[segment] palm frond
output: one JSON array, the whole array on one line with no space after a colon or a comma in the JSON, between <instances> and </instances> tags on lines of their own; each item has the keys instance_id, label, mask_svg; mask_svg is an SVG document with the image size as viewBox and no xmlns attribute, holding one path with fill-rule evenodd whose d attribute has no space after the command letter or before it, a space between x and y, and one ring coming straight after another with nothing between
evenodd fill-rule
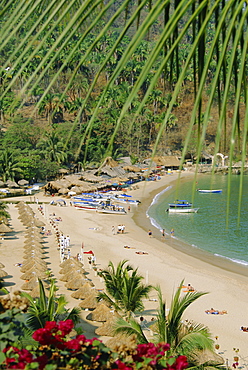
<instances>
[{"instance_id":1,"label":"palm frond","mask_svg":"<svg viewBox=\"0 0 248 370\"><path fill-rule=\"evenodd\" d=\"M136 320L130 318L128 321L125 321L125 320L121 318L117 320L114 326L114 329L116 334L120 333L124 333L130 336L134 334L136 335L138 343L148 343L148 340L143 332L141 327Z\"/></svg>"}]
</instances>

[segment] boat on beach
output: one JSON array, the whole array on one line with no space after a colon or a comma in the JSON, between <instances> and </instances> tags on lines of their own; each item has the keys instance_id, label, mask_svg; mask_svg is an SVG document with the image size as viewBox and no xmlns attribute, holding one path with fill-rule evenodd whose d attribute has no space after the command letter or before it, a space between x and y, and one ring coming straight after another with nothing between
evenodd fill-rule
<instances>
[{"instance_id":1,"label":"boat on beach","mask_svg":"<svg viewBox=\"0 0 248 370\"><path fill-rule=\"evenodd\" d=\"M126 210L122 207L114 206L100 206L96 208L96 210L98 213L102 213L113 214L123 215L127 214Z\"/></svg>"},{"instance_id":2,"label":"boat on beach","mask_svg":"<svg viewBox=\"0 0 248 370\"><path fill-rule=\"evenodd\" d=\"M196 190L200 193L222 193L222 189L211 189L213 190L209 189L198 189Z\"/></svg>"}]
</instances>

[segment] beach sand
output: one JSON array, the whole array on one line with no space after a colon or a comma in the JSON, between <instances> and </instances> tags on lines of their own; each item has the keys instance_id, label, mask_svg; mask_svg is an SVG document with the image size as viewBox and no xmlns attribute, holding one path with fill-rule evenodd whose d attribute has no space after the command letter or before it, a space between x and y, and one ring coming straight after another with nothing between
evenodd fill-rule
<instances>
[{"instance_id":1,"label":"beach sand","mask_svg":"<svg viewBox=\"0 0 248 370\"><path fill-rule=\"evenodd\" d=\"M50 201L60 197L48 197L41 192L32 197L10 198L13 204L9 204L9 211L11 215L11 226L15 232L5 236L4 240L0 240L0 260L5 266L4 270L9 273L9 277L5 279L7 288L12 292L20 288L24 281L20 279L21 273L19 268L13 264L23 262L23 251L25 228L18 218L20 213L13 201L17 200L33 201L37 199L43 206L45 213L43 217L39 211L36 202L31 205L39 218L47 223L47 229L51 229L49 222L50 215L54 213L63 220L57 222L58 228L65 235L70 235L71 241L71 255L76 256L80 251L83 242L85 251L93 250L96 257L97 268L106 268L110 260L116 265L125 258L144 276L146 282L153 285L160 285L164 298L169 306L171 297L183 278L186 286L189 282L198 291L210 293L200 298L187 309L183 318L207 325L213 335L213 339L217 336L220 347L217 352L232 366L234 353L233 348L239 348L240 365L247 365L248 359L248 334L240 330L240 326L248 326L248 297L247 292L248 270L214 257L180 244L176 239L167 235L162 241L160 231L153 227L146 215L146 211L154 196L167 186L177 180L179 174L168 175L162 176L161 180L154 182L144 182L139 184L139 188L128 192L136 199L140 199L142 203L138 206L133 205L127 215L100 214L93 211L78 210L70 206L67 199L67 207L49 205ZM69 301L68 307L78 306L78 300L71 297L72 291L67 290L64 282L60 281L60 261L53 229L53 234L44 238L47 254L47 263L57 281L60 294L64 294ZM142 314L148 322L155 315L158 304L156 300L156 294L153 290L150 296L150 300L145 301L145 310ZM88 263L87 255L84 255L85 268L88 274L89 279L93 281L97 289L103 289L103 284ZM96 336L93 330L101 324L86 320L83 328L88 338ZM209 315L204 312L212 307L219 310L227 310L227 315ZM125 234L112 234L112 225L116 229L119 224L125 224ZM183 181L193 179L194 174L186 172L182 174ZM81 315L85 319L89 312L84 310ZM152 237L147 236L149 228L153 233ZM143 255L135 253L141 251L148 253ZM108 337L101 337L105 342Z\"/></svg>"}]
</instances>

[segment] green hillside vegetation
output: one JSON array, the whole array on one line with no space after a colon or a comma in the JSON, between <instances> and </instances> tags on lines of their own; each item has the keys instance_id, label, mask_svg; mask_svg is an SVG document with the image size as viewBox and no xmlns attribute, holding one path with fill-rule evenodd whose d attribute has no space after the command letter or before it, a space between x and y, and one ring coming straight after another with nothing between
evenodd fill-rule
<instances>
[{"instance_id":1,"label":"green hillside vegetation","mask_svg":"<svg viewBox=\"0 0 248 370\"><path fill-rule=\"evenodd\" d=\"M80 2L58 1L51 2L29 0L21 7L18 1L0 4L1 45L0 50L1 65L0 78L1 159L2 167L2 177L15 178L50 178L56 175L59 167L78 165L83 167L101 163L107 155L116 158L123 155L133 158L147 158L154 149L159 155L189 153L197 156L203 150L213 154L219 151L236 160L241 158L242 147L246 149L246 95L247 65L246 61L247 7L242 1L210 1L204 0L152 2L110 1L104 4L99 1ZM14 169L7 174L4 169L8 166Z\"/></svg>"}]
</instances>

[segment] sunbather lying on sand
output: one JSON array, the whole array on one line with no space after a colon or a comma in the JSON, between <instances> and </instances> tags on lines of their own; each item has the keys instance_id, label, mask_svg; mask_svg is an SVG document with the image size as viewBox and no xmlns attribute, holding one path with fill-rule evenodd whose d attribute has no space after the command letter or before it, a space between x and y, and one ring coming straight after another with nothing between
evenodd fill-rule
<instances>
[{"instance_id":1,"label":"sunbather lying on sand","mask_svg":"<svg viewBox=\"0 0 248 370\"><path fill-rule=\"evenodd\" d=\"M248 332L248 327L244 327L242 325L240 329L245 332Z\"/></svg>"},{"instance_id":2,"label":"sunbather lying on sand","mask_svg":"<svg viewBox=\"0 0 248 370\"><path fill-rule=\"evenodd\" d=\"M219 315L227 314L227 311L225 310L221 310L223 311L216 310L212 308L210 310L206 310L205 313L210 314L221 314Z\"/></svg>"},{"instance_id":3,"label":"sunbather lying on sand","mask_svg":"<svg viewBox=\"0 0 248 370\"><path fill-rule=\"evenodd\" d=\"M149 254L147 252L139 251L134 252L137 254L144 255L145 254Z\"/></svg>"}]
</instances>

